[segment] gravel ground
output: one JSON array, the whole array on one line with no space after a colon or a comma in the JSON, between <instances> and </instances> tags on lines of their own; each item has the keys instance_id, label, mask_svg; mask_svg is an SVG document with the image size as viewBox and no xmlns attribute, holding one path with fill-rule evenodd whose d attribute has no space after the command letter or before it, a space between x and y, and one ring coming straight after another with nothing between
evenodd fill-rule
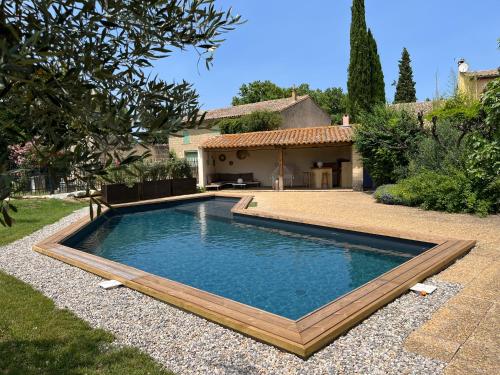
<instances>
[{"instance_id":1,"label":"gravel ground","mask_svg":"<svg viewBox=\"0 0 500 375\"><path fill-rule=\"evenodd\" d=\"M446 283L431 277L427 282L438 286L436 292L424 298L413 294L406 294L373 315L306 361L251 339L127 288L121 288L105 291L96 285L103 279L84 271L32 251L32 245L84 215L87 209L82 209L54 224L50 225L27 237L0 248L0 269L30 284L54 301L58 307L71 310L94 327L103 328L115 334L119 345L133 345L143 350L177 374L436 374L442 371L446 364L405 351L403 347L404 339L431 316L433 312L461 289L460 284Z\"/></svg>"}]
</instances>

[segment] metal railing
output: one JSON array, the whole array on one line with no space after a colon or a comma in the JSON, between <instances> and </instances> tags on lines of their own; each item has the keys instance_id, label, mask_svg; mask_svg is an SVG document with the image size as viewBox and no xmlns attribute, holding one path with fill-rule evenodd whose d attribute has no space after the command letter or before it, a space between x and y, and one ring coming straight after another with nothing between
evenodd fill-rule
<instances>
[{"instance_id":1,"label":"metal railing","mask_svg":"<svg viewBox=\"0 0 500 375\"><path fill-rule=\"evenodd\" d=\"M33 195L47 195L65 193L69 193L86 189L85 184L71 175L57 174L51 176L47 173L35 171L20 170L22 171L11 171L10 176L12 183L12 193L14 196Z\"/></svg>"}]
</instances>

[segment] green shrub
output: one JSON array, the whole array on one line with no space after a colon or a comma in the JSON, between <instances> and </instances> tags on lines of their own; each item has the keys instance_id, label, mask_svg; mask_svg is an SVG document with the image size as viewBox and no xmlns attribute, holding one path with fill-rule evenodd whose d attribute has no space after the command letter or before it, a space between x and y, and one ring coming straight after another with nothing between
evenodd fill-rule
<instances>
[{"instance_id":1,"label":"green shrub","mask_svg":"<svg viewBox=\"0 0 500 375\"><path fill-rule=\"evenodd\" d=\"M447 174L430 171L422 171L415 175L400 181L394 185L387 185L379 187L375 193L374 197L378 202L388 204L397 204L420 207L427 210L434 210L458 213L456 212L475 213L481 216L486 216L488 213L497 211L494 201L478 194L471 182L463 172L450 170Z\"/></svg>"},{"instance_id":2,"label":"green shrub","mask_svg":"<svg viewBox=\"0 0 500 375\"><path fill-rule=\"evenodd\" d=\"M407 176L408 168L410 161L410 155L414 155L420 140L423 136L423 132L418 123L416 117L408 112L391 110L385 106L379 106L371 113L366 113L361 116L361 124L355 128L355 144L363 159L364 165L377 185L392 183Z\"/></svg>"},{"instance_id":3,"label":"green shrub","mask_svg":"<svg viewBox=\"0 0 500 375\"><path fill-rule=\"evenodd\" d=\"M495 136L500 138L500 78L498 78L490 82L489 82L481 98L481 108L484 113L485 118L485 122L488 127L487 132L490 137Z\"/></svg>"},{"instance_id":4,"label":"green shrub","mask_svg":"<svg viewBox=\"0 0 500 375\"><path fill-rule=\"evenodd\" d=\"M251 132L273 130L279 128L282 122L282 116L278 113L263 111L256 111L252 113L238 118L224 119L220 120L217 124L222 134L231 134Z\"/></svg>"},{"instance_id":5,"label":"green shrub","mask_svg":"<svg viewBox=\"0 0 500 375\"><path fill-rule=\"evenodd\" d=\"M356 143L363 156L363 160L376 181L392 182L399 180L395 185L387 185L379 187L374 196L377 201L387 204L400 204L450 212L462 212L475 213L481 216L500 212L500 126L498 122L500 115L500 79L488 85L480 102L458 95L449 99L440 107L431 112L427 118L433 122L422 129L415 139L406 144L402 142L407 138L406 126L389 112L385 111L366 116L356 135ZM409 162L405 174L401 172L406 158Z\"/></svg>"},{"instance_id":6,"label":"green shrub","mask_svg":"<svg viewBox=\"0 0 500 375\"><path fill-rule=\"evenodd\" d=\"M106 176L103 176L99 179L104 183L119 183L124 184L130 187L136 183L148 181L156 181L174 178L192 178L192 170L190 165L187 160L178 158L175 154L171 153L166 161L139 161L129 165L121 166L118 165L108 168Z\"/></svg>"},{"instance_id":7,"label":"green shrub","mask_svg":"<svg viewBox=\"0 0 500 375\"><path fill-rule=\"evenodd\" d=\"M394 184L389 184L387 185L383 185L377 188L374 194L375 199L379 202L390 205L401 205L405 203L400 199L398 186Z\"/></svg>"},{"instance_id":8,"label":"green shrub","mask_svg":"<svg viewBox=\"0 0 500 375\"><path fill-rule=\"evenodd\" d=\"M218 121L217 125L222 135L223 134L232 134L243 133L246 131L244 123L241 118L232 118L228 119L223 119L219 121Z\"/></svg>"},{"instance_id":9,"label":"green shrub","mask_svg":"<svg viewBox=\"0 0 500 375\"><path fill-rule=\"evenodd\" d=\"M409 155L410 161L409 170L409 174L412 175L422 170L444 171L450 169L458 169L463 170L465 163L465 153L467 149L467 142L459 142L461 132L454 127L449 121L443 121L437 125L435 131L437 138L430 136L420 137L417 145L414 154Z\"/></svg>"},{"instance_id":10,"label":"green shrub","mask_svg":"<svg viewBox=\"0 0 500 375\"><path fill-rule=\"evenodd\" d=\"M169 177L174 179L179 178L192 178L192 170L190 165L186 159L170 158L167 164L168 174Z\"/></svg>"}]
</instances>

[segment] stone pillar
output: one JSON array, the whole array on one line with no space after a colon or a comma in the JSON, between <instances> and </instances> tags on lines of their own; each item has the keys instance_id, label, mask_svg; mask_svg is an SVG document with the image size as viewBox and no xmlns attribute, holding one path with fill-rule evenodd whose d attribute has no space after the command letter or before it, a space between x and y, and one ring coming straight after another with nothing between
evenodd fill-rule
<instances>
[{"instance_id":1,"label":"stone pillar","mask_svg":"<svg viewBox=\"0 0 500 375\"><path fill-rule=\"evenodd\" d=\"M355 148L354 143L351 147L352 174L352 186L353 190L358 191L363 191L363 164L361 156Z\"/></svg>"},{"instance_id":2,"label":"stone pillar","mask_svg":"<svg viewBox=\"0 0 500 375\"><path fill-rule=\"evenodd\" d=\"M201 188L205 187L207 179L206 176L207 164L206 166L207 161L206 156L206 150L205 152L202 148L198 148L198 186Z\"/></svg>"}]
</instances>

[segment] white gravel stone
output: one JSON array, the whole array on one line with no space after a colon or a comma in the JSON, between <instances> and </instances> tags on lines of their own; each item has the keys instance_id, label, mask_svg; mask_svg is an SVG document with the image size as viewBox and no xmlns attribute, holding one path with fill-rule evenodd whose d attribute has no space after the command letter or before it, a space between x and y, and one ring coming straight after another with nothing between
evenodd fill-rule
<instances>
[{"instance_id":1,"label":"white gravel stone","mask_svg":"<svg viewBox=\"0 0 500 375\"><path fill-rule=\"evenodd\" d=\"M386 306L306 361L191 314L124 287L106 291L98 286L103 279L80 269L34 252L31 246L86 214L88 209L82 209L20 240L0 248L0 269L31 285L53 300L59 308L67 308L94 327L103 328L116 335L116 345L132 345L148 353L167 368L178 374L369 374L437 374L442 372L445 363L405 351L403 347L404 339L413 331L429 319L433 312L461 289L461 285L444 282L431 278L427 282L439 288L431 295L424 297L409 292Z\"/></svg>"}]
</instances>

